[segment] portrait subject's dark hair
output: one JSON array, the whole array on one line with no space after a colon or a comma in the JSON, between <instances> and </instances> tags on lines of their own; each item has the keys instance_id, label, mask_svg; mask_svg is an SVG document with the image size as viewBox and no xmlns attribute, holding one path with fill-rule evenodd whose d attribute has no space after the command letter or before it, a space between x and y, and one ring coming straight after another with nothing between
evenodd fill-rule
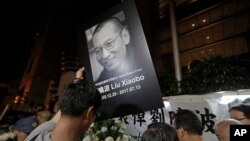
<instances>
[{"instance_id":1,"label":"portrait subject's dark hair","mask_svg":"<svg viewBox=\"0 0 250 141\"><path fill-rule=\"evenodd\" d=\"M195 113L191 111L186 109L181 109L183 110L178 110L176 114L175 115L174 120L175 118L175 123L176 129L182 128L190 134L193 134L202 135L203 129L203 127L201 121Z\"/></svg>"},{"instance_id":2,"label":"portrait subject's dark hair","mask_svg":"<svg viewBox=\"0 0 250 141\"><path fill-rule=\"evenodd\" d=\"M76 82L72 82L67 85L66 85L61 94L59 100L59 107L61 111L62 115L73 116L78 116L82 114L85 110L91 106L94 106L94 113L100 106L101 102L101 98L100 94L93 83L85 79L84 80L80 80Z\"/></svg>"},{"instance_id":3,"label":"portrait subject's dark hair","mask_svg":"<svg viewBox=\"0 0 250 141\"><path fill-rule=\"evenodd\" d=\"M178 141L178 139L175 129L168 124L163 122L156 122L152 123L148 125L148 129L144 132L142 136L141 141Z\"/></svg>"},{"instance_id":4,"label":"portrait subject's dark hair","mask_svg":"<svg viewBox=\"0 0 250 141\"><path fill-rule=\"evenodd\" d=\"M98 24L94 31L93 35L94 35L98 32L108 23L113 23L114 26L115 24L116 29L114 29L118 32L124 28L124 26L121 21L117 18L116 17L113 17L109 18L106 20Z\"/></svg>"}]
</instances>

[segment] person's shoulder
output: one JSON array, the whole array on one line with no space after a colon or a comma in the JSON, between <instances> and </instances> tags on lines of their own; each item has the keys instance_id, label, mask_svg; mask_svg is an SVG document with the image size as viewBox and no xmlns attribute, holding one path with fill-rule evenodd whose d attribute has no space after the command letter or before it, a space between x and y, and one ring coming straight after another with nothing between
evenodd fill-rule
<instances>
[{"instance_id":1,"label":"person's shoulder","mask_svg":"<svg viewBox=\"0 0 250 141\"><path fill-rule=\"evenodd\" d=\"M40 139L47 136L47 135L51 135L50 134L54 128L56 124L52 121L48 121L40 125L35 129L31 132L25 140L26 141L40 141Z\"/></svg>"},{"instance_id":2,"label":"person's shoulder","mask_svg":"<svg viewBox=\"0 0 250 141\"><path fill-rule=\"evenodd\" d=\"M42 133L41 133L38 135L31 138L27 138L23 141L52 141L50 137L50 136L52 132L53 131L47 131Z\"/></svg>"}]
</instances>

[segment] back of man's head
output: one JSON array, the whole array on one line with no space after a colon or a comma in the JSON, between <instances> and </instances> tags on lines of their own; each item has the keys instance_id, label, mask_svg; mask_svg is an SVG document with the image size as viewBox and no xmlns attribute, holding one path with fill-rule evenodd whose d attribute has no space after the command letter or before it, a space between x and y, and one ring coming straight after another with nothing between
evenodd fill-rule
<instances>
[{"instance_id":1,"label":"back of man's head","mask_svg":"<svg viewBox=\"0 0 250 141\"><path fill-rule=\"evenodd\" d=\"M166 123L162 122L156 122L149 124L146 131L143 133L141 141L178 141L178 138L176 133L173 127L170 125Z\"/></svg>"},{"instance_id":2,"label":"back of man's head","mask_svg":"<svg viewBox=\"0 0 250 141\"><path fill-rule=\"evenodd\" d=\"M175 115L175 123L176 129L182 128L189 134L202 135L203 127L201 121L195 113L189 110L185 109L181 110L178 110L176 114Z\"/></svg>"},{"instance_id":3,"label":"back of man's head","mask_svg":"<svg viewBox=\"0 0 250 141\"><path fill-rule=\"evenodd\" d=\"M243 124L241 122L234 119L225 119L220 121L219 121L216 123L214 129L215 127L215 133L219 141L230 141L230 125L239 125Z\"/></svg>"},{"instance_id":4,"label":"back of man's head","mask_svg":"<svg viewBox=\"0 0 250 141\"><path fill-rule=\"evenodd\" d=\"M218 122L215 124L215 128L219 127L223 127L224 129L228 129L229 131L229 126L232 125L239 125L243 124L239 121L234 119L226 119L222 120Z\"/></svg>"},{"instance_id":5,"label":"back of man's head","mask_svg":"<svg viewBox=\"0 0 250 141\"><path fill-rule=\"evenodd\" d=\"M86 79L84 79L76 82L72 82L67 85L66 85L61 94L59 100L59 107L61 111L62 116L79 116L84 113L86 109L92 106L94 107L93 109L95 113L97 109L98 109L101 103L101 98L100 94L97 90L94 84Z\"/></svg>"}]
</instances>

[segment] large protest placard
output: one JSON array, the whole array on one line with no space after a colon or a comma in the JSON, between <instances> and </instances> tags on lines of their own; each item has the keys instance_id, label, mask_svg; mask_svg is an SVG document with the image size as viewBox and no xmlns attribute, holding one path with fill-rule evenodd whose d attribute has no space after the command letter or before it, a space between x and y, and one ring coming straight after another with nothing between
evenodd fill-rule
<instances>
[{"instance_id":1,"label":"large protest placard","mask_svg":"<svg viewBox=\"0 0 250 141\"><path fill-rule=\"evenodd\" d=\"M238 91L228 91L212 93L199 95L185 95L165 97L163 98L165 107L136 114L125 116L121 118L124 122L126 126L126 133L130 135L136 140L140 140L142 134L150 123L157 121L165 122L171 124L173 120L174 115L178 109L188 109L194 111L198 116L201 120L204 128L203 131L203 141L213 141L217 140L216 136L214 132L214 127L215 123L219 121L230 117L228 112L230 104L240 102L246 99L246 98L250 99L250 90L240 90Z\"/></svg>"},{"instance_id":2,"label":"large protest placard","mask_svg":"<svg viewBox=\"0 0 250 141\"><path fill-rule=\"evenodd\" d=\"M94 82L102 97L102 104L99 111L101 115L100 119L104 119L122 116L160 108L164 106L160 89L150 54L144 34L134 0L127 0L122 2L105 13L83 25L80 29L80 48L83 55L83 63L86 68L86 72Z\"/></svg>"}]
</instances>

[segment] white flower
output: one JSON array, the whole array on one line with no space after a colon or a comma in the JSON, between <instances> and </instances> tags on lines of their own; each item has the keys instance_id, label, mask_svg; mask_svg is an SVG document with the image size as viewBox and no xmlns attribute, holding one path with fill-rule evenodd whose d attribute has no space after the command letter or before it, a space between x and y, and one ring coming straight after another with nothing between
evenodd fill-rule
<instances>
[{"instance_id":1,"label":"white flower","mask_svg":"<svg viewBox=\"0 0 250 141\"><path fill-rule=\"evenodd\" d=\"M85 138L81 141L91 141L91 140L90 136L88 136L84 137Z\"/></svg>"},{"instance_id":2,"label":"white flower","mask_svg":"<svg viewBox=\"0 0 250 141\"><path fill-rule=\"evenodd\" d=\"M118 128L116 126L112 126L111 129L112 130L116 130Z\"/></svg>"},{"instance_id":3,"label":"white flower","mask_svg":"<svg viewBox=\"0 0 250 141\"><path fill-rule=\"evenodd\" d=\"M131 138L128 138L131 136L124 135L125 129L125 127L123 121L119 120L119 118L115 118L113 119L109 119L106 121L91 124L92 129L91 127L88 131L90 132L88 132L90 136L91 137L86 137L86 140L85 137L83 141L96 141L100 140L104 141L131 141ZM115 132L115 136L111 136L114 135ZM98 138L99 137L101 138Z\"/></svg>"},{"instance_id":4,"label":"white flower","mask_svg":"<svg viewBox=\"0 0 250 141\"><path fill-rule=\"evenodd\" d=\"M122 137L122 141L129 141L129 136L127 135L123 135Z\"/></svg>"},{"instance_id":5,"label":"white flower","mask_svg":"<svg viewBox=\"0 0 250 141\"><path fill-rule=\"evenodd\" d=\"M122 137L120 136L117 137L116 141L130 141L131 137L127 135L122 135Z\"/></svg>"},{"instance_id":6,"label":"white flower","mask_svg":"<svg viewBox=\"0 0 250 141\"><path fill-rule=\"evenodd\" d=\"M90 127L94 127L95 124L93 122Z\"/></svg>"},{"instance_id":7,"label":"white flower","mask_svg":"<svg viewBox=\"0 0 250 141\"><path fill-rule=\"evenodd\" d=\"M114 141L113 137L109 136L106 138L105 137L105 141Z\"/></svg>"},{"instance_id":8,"label":"white flower","mask_svg":"<svg viewBox=\"0 0 250 141\"><path fill-rule=\"evenodd\" d=\"M92 128L90 128L89 127L88 132L93 132Z\"/></svg>"},{"instance_id":9,"label":"white flower","mask_svg":"<svg viewBox=\"0 0 250 141\"><path fill-rule=\"evenodd\" d=\"M120 136L118 136L116 140L117 141L121 141Z\"/></svg>"},{"instance_id":10,"label":"white flower","mask_svg":"<svg viewBox=\"0 0 250 141\"><path fill-rule=\"evenodd\" d=\"M95 133L98 134L102 132L99 130Z\"/></svg>"},{"instance_id":11,"label":"white flower","mask_svg":"<svg viewBox=\"0 0 250 141\"><path fill-rule=\"evenodd\" d=\"M120 128L118 132L120 133L124 133L124 129L122 128Z\"/></svg>"},{"instance_id":12,"label":"white flower","mask_svg":"<svg viewBox=\"0 0 250 141\"><path fill-rule=\"evenodd\" d=\"M115 118L114 121L116 123L120 123L121 121L120 122L119 118Z\"/></svg>"},{"instance_id":13,"label":"white flower","mask_svg":"<svg viewBox=\"0 0 250 141\"><path fill-rule=\"evenodd\" d=\"M98 141L99 139L96 135L92 135L92 139L94 139L90 141Z\"/></svg>"},{"instance_id":14,"label":"white flower","mask_svg":"<svg viewBox=\"0 0 250 141\"><path fill-rule=\"evenodd\" d=\"M102 127L101 130L102 132L106 132L107 131L107 127Z\"/></svg>"}]
</instances>

